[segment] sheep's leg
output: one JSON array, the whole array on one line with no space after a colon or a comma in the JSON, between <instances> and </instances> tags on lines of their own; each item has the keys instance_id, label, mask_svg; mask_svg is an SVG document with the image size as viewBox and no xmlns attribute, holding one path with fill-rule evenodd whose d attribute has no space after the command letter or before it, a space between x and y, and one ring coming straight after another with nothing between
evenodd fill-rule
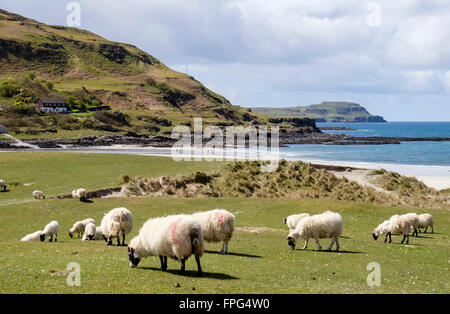
<instances>
[{"instance_id":1,"label":"sheep's leg","mask_svg":"<svg viewBox=\"0 0 450 314\"><path fill-rule=\"evenodd\" d=\"M432 231L432 233L434 233L434 229L432 225L431 227Z\"/></svg>"},{"instance_id":2,"label":"sheep's leg","mask_svg":"<svg viewBox=\"0 0 450 314\"><path fill-rule=\"evenodd\" d=\"M165 268L166 270L168 268L167 261L167 256L163 256Z\"/></svg>"},{"instance_id":3,"label":"sheep's leg","mask_svg":"<svg viewBox=\"0 0 450 314\"><path fill-rule=\"evenodd\" d=\"M389 243L393 242L392 241L392 239L391 235L392 235L389 231L388 236L389 234Z\"/></svg>"},{"instance_id":4,"label":"sheep's leg","mask_svg":"<svg viewBox=\"0 0 450 314\"><path fill-rule=\"evenodd\" d=\"M200 257L199 255L195 255L195 259L197 264L198 270L198 274L201 275L203 273L201 267L200 261Z\"/></svg>"},{"instance_id":5,"label":"sheep's leg","mask_svg":"<svg viewBox=\"0 0 450 314\"><path fill-rule=\"evenodd\" d=\"M55 234L55 242L57 242L57 234Z\"/></svg>"},{"instance_id":6,"label":"sheep's leg","mask_svg":"<svg viewBox=\"0 0 450 314\"><path fill-rule=\"evenodd\" d=\"M386 234L385 237L384 243L386 243L387 242L388 234Z\"/></svg>"},{"instance_id":7,"label":"sheep's leg","mask_svg":"<svg viewBox=\"0 0 450 314\"><path fill-rule=\"evenodd\" d=\"M164 257L161 255L159 255L161 264L161 270L164 271L167 269L167 265L165 261L164 262Z\"/></svg>"},{"instance_id":8,"label":"sheep's leg","mask_svg":"<svg viewBox=\"0 0 450 314\"><path fill-rule=\"evenodd\" d=\"M122 246L125 246L125 233L123 233L122 242Z\"/></svg>"},{"instance_id":9,"label":"sheep's leg","mask_svg":"<svg viewBox=\"0 0 450 314\"><path fill-rule=\"evenodd\" d=\"M338 237L335 238L336 247L336 251L338 251L340 247L338 241Z\"/></svg>"},{"instance_id":10,"label":"sheep's leg","mask_svg":"<svg viewBox=\"0 0 450 314\"><path fill-rule=\"evenodd\" d=\"M224 242L223 245L221 252L221 254L226 254L227 252L228 246L228 242Z\"/></svg>"},{"instance_id":11,"label":"sheep's leg","mask_svg":"<svg viewBox=\"0 0 450 314\"><path fill-rule=\"evenodd\" d=\"M117 236L117 241L116 246L120 246L121 245L120 240L120 235Z\"/></svg>"},{"instance_id":12,"label":"sheep's leg","mask_svg":"<svg viewBox=\"0 0 450 314\"><path fill-rule=\"evenodd\" d=\"M50 234L49 241L49 242L53 242L53 234Z\"/></svg>"},{"instance_id":13,"label":"sheep's leg","mask_svg":"<svg viewBox=\"0 0 450 314\"><path fill-rule=\"evenodd\" d=\"M327 249L327 251L330 251L335 241L335 238L333 237L329 246Z\"/></svg>"},{"instance_id":14,"label":"sheep's leg","mask_svg":"<svg viewBox=\"0 0 450 314\"><path fill-rule=\"evenodd\" d=\"M406 244L410 243L409 242L409 233L406 237Z\"/></svg>"},{"instance_id":15,"label":"sheep's leg","mask_svg":"<svg viewBox=\"0 0 450 314\"><path fill-rule=\"evenodd\" d=\"M318 246L318 249L319 251L323 249L322 248L320 244L318 239L315 239L316 242Z\"/></svg>"},{"instance_id":16,"label":"sheep's leg","mask_svg":"<svg viewBox=\"0 0 450 314\"><path fill-rule=\"evenodd\" d=\"M402 238L401 244L403 244L406 238L406 235L403 235L403 240Z\"/></svg>"},{"instance_id":17,"label":"sheep's leg","mask_svg":"<svg viewBox=\"0 0 450 314\"><path fill-rule=\"evenodd\" d=\"M426 233L428 228L428 226L427 226L424 231L424 233Z\"/></svg>"},{"instance_id":18,"label":"sheep's leg","mask_svg":"<svg viewBox=\"0 0 450 314\"><path fill-rule=\"evenodd\" d=\"M185 263L187 258L182 258L181 261L181 272L184 273L185 273Z\"/></svg>"},{"instance_id":19,"label":"sheep's leg","mask_svg":"<svg viewBox=\"0 0 450 314\"><path fill-rule=\"evenodd\" d=\"M307 248L307 244L308 244L309 239L308 237L305 241L305 243L303 247L303 249L306 249Z\"/></svg>"},{"instance_id":20,"label":"sheep's leg","mask_svg":"<svg viewBox=\"0 0 450 314\"><path fill-rule=\"evenodd\" d=\"M108 237L106 244L107 246L112 245L112 241L111 237Z\"/></svg>"}]
</instances>

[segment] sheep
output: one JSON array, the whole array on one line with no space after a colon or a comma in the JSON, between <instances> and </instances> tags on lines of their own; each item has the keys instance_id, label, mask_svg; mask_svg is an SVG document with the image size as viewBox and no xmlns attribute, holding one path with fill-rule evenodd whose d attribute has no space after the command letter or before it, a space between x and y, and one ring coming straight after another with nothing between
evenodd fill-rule
<instances>
[{"instance_id":1,"label":"sheep","mask_svg":"<svg viewBox=\"0 0 450 314\"><path fill-rule=\"evenodd\" d=\"M310 216L308 213L303 213L301 214L297 214L291 215L285 218L284 219L284 224L286 224L290 230L291 231L293 231L295 228L298 222L302 219Z\"/></svg>"},{"instance_id":2,"label":"sheep","mask_svg":"<svg viewBox=\"0 0 450 314\"><path fill-rule=\"evenodd\" d=\"M60 226L59 228L59 223L56 221L52 221L46 225L40 236L40 240L43 242L47 236L50 236L49 241L50 242L54 241L53 240L53 234L55 237L55 242L57 242L57 236L59 232Z\"/></svg>"},{"instance_id":3,"label":"sheep","mask_svg":"<svg viewBox=\"0 0 450 314\"><path fill-rule=\"evenodd\" d=\"M408 213L403 216L407 217L409 219L411 226L414 230L412 235L414 236L418 236L419 232L418 233L419 221L419 216L415 213Z\"/></svg>"},{"instance_id":4,"label":"sheep","mask_svg":"<svg viewBox=\"0 0 450 314\"><path fill-rule=\"evenodd\" d=\"M418 215L419 224L418 228L420 233L420 228L425 228L424 232L425 234L429 226L431 227L432 231L432 233L434 233L433 222L433 216L427 213L425 214Z\"/></svg>"},{"instance_id":5,"label":"sheep","mask_svg":"<svg viewBox=\"0 0 450 314\"><path fill-rule=\"evenodd\" d=\"M209 242L218 242L223 241L223 245L221 250L221 254L226 254L228 250L228 243L232 236L234 230L234 226L235 216L231 213L226 210L222 209L216 209L208 211L202 212L198 212L191 215L202 225L204 241Z\"/></svg>"},{"instance_id":6,"label":"sheep","mask_svg":"<svg viewBox=\"0 0 450 314\"><path fill-rule=\"evenodd\" d=\"M0 190L6 191L7 186L5 181L1 179L0 180Z\"/></svg>"},{"instance_id":7,"label":"sheep","mask_svg":"<svg viewBox=\"0 0 450 314\"><path fill-rule=\"evenodd\" d=\"M73 224L72 228L70 228L68 233L70 237L71 238L72 238L74 233L78 233L78 238L79 238L81 233L82 235L84 231L87 224L91 223L95 224L95 220L91 218L88 218L81 221L78 221Z\"/></svg>"},{"instance_id":8,"label":"sheep","mask_svg":"<svg viewBox=\"0 0 450 314\"><path fill-rule=\"evenodd\" d=\"M328 211L321 214L310 216L300 220L297 225L294 231L290 232L287 238L289 247L293 250L295 248L296 240L300 237L306 240L303 249L307 248L309 238L314 238L318 246L319 252L322 248L319 242L319 239L324 238L331 238L332 240L327 250L331 250L333 243L336 243L336 251L340 250L339 249L338 237L341 236L343 229L343 223L341 215L333 212Z\"/></svg>"},{"instance_id":9,"label":"sheep","mask_svg":"<svg viewBox=\"0 0 450 314\"><path fill-rule=\"evenodd\" d=\"M81 201L86 201L87 199L87 193L85 189L84 188L80 188L72 191L72 196L73 198L77 198Z\"/></svg>"},{"instance_id":10,"label":"sheep","mask_svg":"<svg viewBox=\"0 0 450 314\"><path fill-rule=\"evenodd\" d=\"M42 199L45 199L45 196L43 192L38 190L36 190L32 192L34 199L41 199L42 196Z\"/></svg>"},{"instance_id":11,"label":"sheep","mask_svg":"<svg viewBox=\"0 0 450 314\"><path fill-rule=\"evenodd\" d=\"M129 263L132 268L136 267L142 258L149 256L159 256L161 265L161 271L167 270L167 257L181 261L181 272L185 273L185 262L190 255L194 254L198 270L198 275L202 274L200 259L204 252L203 231L200 223L191 215L173 215L164 217L154 218L147 220L141 228L138 235L131 240L128 249Z\"/></svg>"},{"instance_id":12,"label":"sheep","mask_svg":"<svg viewBox=\"0 0 450 314\"><path fill-rule=\"evenodd\" d=\"M131 212L127 209L123 207L113 209L104 216L101 222L101 228L106 241L108 246L112 244L112 238L115 237L117 238L117 246L120 246L120 237L122 234L122 245L125 246L125 235L129 233L133 227L133 218Z\"/></svg>"},{"instance_id":13,"label":"sheep","mask_svg":"<svg viewBox=\"0 0 450 314\"><path fill-rule=\"evenodd\" d=\"M401 242L403 244L406 238L406 244L410 243L409 242L409 234L412 224L411 226L410 218L406 215L393 215L389 220L384 222L377 227L372 234L374 241L378 239L379 235L386 234L385 241L386 242L388 236L390 244L392 240L391 235L403 234L403 238Z\"/></svg>"},{"instance_id":14,"label":"sheep","mask_svg":"<svg viewBox=\"0 0 450 314\"><path fill-rule=\"evenodd\" d=\"M31 241L40 241L40 236L41 238L42 231L36 231L36 232L29 234L23 237L20 241L26 242Z\"/></svg>"},{"instance_id":15,"label":"sheep","mask_svg":"<svg viewBox=\"0 0 450 314\"><path fill-rule=\"evenodd\" d=\"M105 240L105 238L102 232L101 227L96 227L95 233L92 238L89 238L87 235L87 233L84 234L81 240L81 241L96 240Z\"/></svg>"},{"instance_id":16,"label":"sheep","mask_svg":"<svg viewBox=\"0 0 450 314\"><path fill-rule=\"evenodd\" d=\"M96 227L94 223L90 223L85 226L84 236L86 236L89 240L93 240L94 237L96 232Z\"/></svg>"}]
</instances>

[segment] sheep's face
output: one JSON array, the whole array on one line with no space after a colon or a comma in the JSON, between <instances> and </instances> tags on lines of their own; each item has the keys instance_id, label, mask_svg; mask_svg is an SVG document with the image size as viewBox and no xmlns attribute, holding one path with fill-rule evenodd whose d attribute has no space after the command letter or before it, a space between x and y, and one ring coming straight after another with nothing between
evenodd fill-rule
<instances>
[{"instance_id":1,"label":"sheep's face","mask_svg":"<svg viewBox=\"0 0 450 314\"><path fill-rule=\"evenodd\" d=\"M293 237L289 236L287 239L288 243L288 245L292 251L293 249L294 251L296 243L296 239Z\"/></svg>"},{"instance_id":2,"label":"sheep's face","mask_svg":"<svg viewBox=\"0 0 450 314\"><path fill-rule=\"evenodd\" d=\"M70 238L73 238L73 233L69 231L69 233L68 233Z\"/></svg>"},{"instance_id":3,"label":"sheep's face","mask_svg":"<svg viewBox=\"0 0 450 314\"><path fill-rule=\"evenodd\" d=\"M379 235L377 231L374 231L372 234L373 237L375 241L378 239Z\"/></svg>"},{"instance_id":4,"label":"sheep's face","mask_svg":"<svg viewBox=\"0 0 450 314\"><path fill-rule=\"evenodd\" d=\"M89 240L93 240L94 236L92 235L88 235Z\"/></svg>"},{"instance_id":5,"label":"sheep's face","mask_svg":"<svg viewBox=\"0 0 450 314\"><path fill-rule=\"evenodd\" d=\"M284 224L288 223L287 222L287 218L284 218Z\"/></svg>"},{"instance_id":6,"label":"sheep's face","mask_svg":"<svg viewBox=\"0 0 450 314\"><path fill-rule=\"evenodd\" d=\"M41 234L40 236L40 240L41 242L45 241L45 234Z\"/></svg>"},{"instance_id":7,"label":"sheep's face","mask_svg":"<svg viewBox=\"0 0 450 314\"><path fill-rule=\"evenodd\" d=\"M135 266L136 268L141 259L139 256L132 247L128 246L128 252L130 267L134 268Z\"/></svg>"}]
</instances>

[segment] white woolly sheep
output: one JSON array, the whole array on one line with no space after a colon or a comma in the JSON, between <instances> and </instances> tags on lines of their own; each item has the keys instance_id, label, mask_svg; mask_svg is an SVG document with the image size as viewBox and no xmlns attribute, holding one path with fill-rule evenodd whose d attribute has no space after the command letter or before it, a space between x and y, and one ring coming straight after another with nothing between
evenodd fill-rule
<instances>
[{"instance_id":1,"label":"white woolly sheep","mask_svg":"<svg viewBox=\"0 0 450 314\"><path fill-rule=\"evenodd\" d=\"M112 238L117 237L117 246L120 246L120 236L122 236L122 245L125 245L125 236L130 232L133 227L133 218L131 212L127 209L123 207L113 209L104 216L101 222L101 228L106 241L108 246L112 244Z\"/></svg>"},{"instance_id":2,"label":"white woolly sheep","mask_svg":"<svg viewBox=\"0 0 450 314\"><path fill-rule=\"evenodd\" d=\"M95 224L95 220L91 218L88 218L81 221L78 221L73 224L72 228L70 228L68 233L70 237L71 238L72 238L74 233L78 233L78 238L83 234L86 226L87 225L90 223L91 223Z\"/></svg>"},{"instance_id":3,"label":"white woolly sheep","mask_svg":"<svg viewBox=\"0 0 450 314\"><path fill-rule=\"evenodd\" d=\"M94 237L96 232L96 225L93 223L88 223L85 228L84 235L85 236L90 240L93 240Z\"/></svg>"},{"instance_id":4,"label":"white woolly sheep","mask_svg":"<svg viewBox=\"0 0 450 314\"><path fill-rule=\"evenodd\" d=\"M204 250L203 241L203 232L200 224L192 215L174 215L172 216L161 217L147 220L141 228L138 235L131 240L128 248L128 252L130 267L136 267L142 258L150 256L159 256L161 264L161 271L167 270L167 256L181 262L181 271L185 272L185 262L190 255L194 254L196 260L199 276L202 272L200 262L200 258L203 254Z\"/></svg>"},{"instance_id":5,"label":"white woolly sheep","mask_svg":"<svg viewBox=\"0 0 450 314\"><path fill-rule=\"evenodd\" d=\"M414 230L412 234L414 236L418 236L419 232L418 233L419 221L419 216L415 213L408 213L403 216L407 217L411 225L411 226Z\"/></svg>"},{"instance_id":6,"label":"white woolly sheep","mask_svg":"<svg viewBox=\"0 0 450 314\"><path fill-rule=\"evenodd\" d=\"M318 246L318 250L322 249L318 239L331 238L332 240L327 250L331 250L333 243L336 243L336 251L340 250L339 249L338 237L341 236L343 229L343 223L341 215L333 212L328 211L321 214L310 216L300 220L297 225L294 231L291 231L287 239L289 247L294 250L296 242L299 237L303 238L305 242L303 249L307 248L309 238L314 238Z\"/></svg>"},{"instance_id":7,"label":"white woolly sheep","mask_svg":"<svg viewBox=\"0 0 450 314\"><path fill-rule=\"evenodd\" d=\"M419 224L418 228L420 232L420 228L425 228L424 232L425 234L429 226L432 230L432 233L434 233L433 222L433 216L427 213L425 214L418 215L419 223Z\"/></svg>"},{"instance_id":8,"label":"white woolly sheep","mask_svg":"<svg viewBox=\"0 0 450 314\"><path fill-rule=\"evenodd\" d=\"M45 196L43 192L38 190L36 190L32 192L34 199L45 199Z\"/></svg>"},{"instance_id":9,"label":"white woolly sheep","mask_svg":"<svg viewBox=\"0 0 450 314\"><path fill-rule=\"evenodd\" d=\"M192 216L202 225L204 241L209 242L218 242L223 241L223 244L221 252L222 254L226 254L228 249L228 243L232 236L234 230L234 226L235 216L231 213L226 210L222 209L215 209L210 211L200 212L194 213Z\"/></svg>"},{"instance_id":10,"label":"white woolly sheep","mask_svg":"<svg viewBox=\"0 0 450 314\"><path fill-rule=\"evenodd\" d=\"M101 227L96 227L96 230L94 236L93 235L92 239L88 238L87 234L85 233L81 239L81 241L85 241L92 240L92 241L97 240L105 240L105 238L101 230Z\"/></svg>"},{"instance_id":11,"label":"white woolly sheep","mask_svg":"<svg viewBox=\"0 0 450 314\"><path fill-rule=\"evenodd\" d=\"M285 218L284 220L284 224L286 224L290 230L291 231L293 231L297 225L300 220L306 217L307 217L311 216L307 213L303 213L301 214L297 214L291 215Z\"/></svg>"},{"instance_id":12,"label":"white woolly sheep","mask_svg":"<svg viewBox=\"0 0 450 314\"><path fill-rule=\"evenodd\" d=\"M0 190L6 191L6 187L7 188L6 184L4 180L0 179Z\"/></svg>"},{"instance_id":13,"label":"white woolly sheep","mask_svg":"<svg viewBox=\"0 0 450 314\"><path fill-rule=\"evenodd\" d=\"M388 236L390 244L392 240L390 236L395 235L403 234L403 238L401 242L403 244L406 238L406 244L410 243L409 242L409 233L412 225L411 224L408 216L404 215L398 216L400 215L393 215L388 221L388 223L384 222L377 227L372 234L374 241L378 239L379 235L386 234L385 241L386 242ZM377 228L379 230L376 232Z\"/></svg>"},{"instance_id":14,"label":"white woolly sheep","mask_svg":"<svg viewBox=\"0 0 450 314\"><path fill-rule=\"evenodd\" d=\"M56 221L52 221L46 225L40 236L40 240L43 241L45 241L45 239L48 235L49 237L49 242L52 242L53 240L53 236L55 236L55 242L57 242L57 236L59 232L60 226L59 228L59 223Z\"/></svg>"},{"instance_id":15,"label":"white woolly sheep","mask_svg":"<svg viewBox=\"0 0 450 314\"><path fill-rule=\"evenodd\" d=\"M40 241L41 238L40 237L42 233L42 231L36 231L36 232L29 234L23 237L20 241L26 242L31 241Z\"/></svg>"},{"instance_id":16,"label":"white woolly sheep","mask_svg":"<svg viewBox=\"0 0 450 314\"><path fill-rule=\"evenodd\" d=\"M78 188L80 189L73 190L71 194L72 196L72 198L76 198L80 200L81 201L86 201L87 199L87 193L85 189L83 188Z\"/></svg>"}]
</instances>

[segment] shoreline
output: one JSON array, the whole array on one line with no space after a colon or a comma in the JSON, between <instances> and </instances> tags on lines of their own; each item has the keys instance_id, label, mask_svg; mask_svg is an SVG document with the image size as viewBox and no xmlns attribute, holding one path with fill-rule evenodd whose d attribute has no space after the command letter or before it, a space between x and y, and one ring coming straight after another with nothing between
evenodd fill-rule
<instances>
[{"instance_id":1,"label":"shoreline","mask_svg":"<svg viewBox=\"0 0 450 314\"><path fill-rule=\"evenodd\" d=\"M402 164L379 163L375 162L347 161L327 160L304 158L297 158L284 154L280 149L279 158L291 161L300 161L309 163L320 166L334 166L342 168L350 168L374 170L379 169L396 172L402 175L409 176L413 176L424 183L428 186L437 190L441 190L450 188L450 166L426 165ZM98 153L127 154L160 157L171 157L171 147L159 147L117 144L109 146L94 146L79 148L62 148L56 149L52 148L44 149L20 149L10 150L0 149L0 152L56 152L79 153ZM233 155L233 160L242 159L250 159L271 160L270 154L254 158L248 158L248 153L242 158ZM215 155L205 155L202 159L218 157ZM179 155L176 157L183 157L186 155Z\"/></svg>"}]
</instances>

